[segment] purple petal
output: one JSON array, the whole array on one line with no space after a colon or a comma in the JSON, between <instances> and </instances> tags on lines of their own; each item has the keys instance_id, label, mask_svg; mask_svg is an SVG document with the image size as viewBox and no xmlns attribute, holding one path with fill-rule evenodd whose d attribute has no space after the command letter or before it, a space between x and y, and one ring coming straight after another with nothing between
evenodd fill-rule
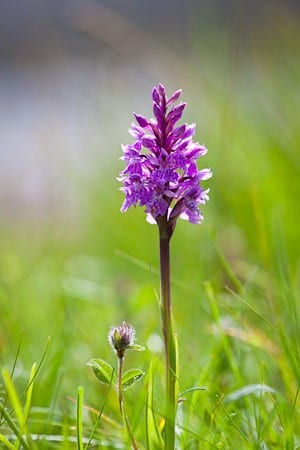
<instances>
[{"instance_id":1,"label":"purple petal","mask_svg":"<svg viewBox=\"0 0 300 450\"><path fill-rule=\"evenodd\" d=\"M144 116L134 113L135 118L139 125L143 128L147 127L149 124L149 122Z\"/></svg>"},{"instance_id":2,"label":"purple petal","mask_svg":"<svg viewBox=\"0 0 300 450\"><path fill-rule=\"evenodd\" d=\"M206 180L211 178L212 176L212 171L209 169L203 169L198 172L198 173L200 180Z\"/></svg>"},{"instance_id":3,"label":"purple petal","mask_svg":"<svg viewBox=\"0 0 300 450\"><path fill-rule=\"evenodd\" d=\"M158 90L161 96L164 97L165 97L166 93L165 92L165 86L164 88L163 84L159 83L158 88Z\"/></svg>"},{"instance_id":4,"label":"purple petal","mask_svg":"<svg viewBox=\"0 0 300 450\"><path fill-rule=\"evenodd\" d=\"M152 98L154 102L158 104L160 99L158 91L156 87L154 87L152 91Z\"/></svg>"},{"instance_id":5,"label":"purple petal","mask_svg":"<svg viewBox=\"0 0 300 450\"><path fill-rule=\"evenodd\" d=\"M200 196L199 199L199 203L204 204L209 200L209 196L208 194L210 190L211 189L207 189L207 190L202 191Z\"/></svg>"},{"instance_id":6,"label":"purple petal","mask_svg":"<svg viewBox=\"0 0 300 450\"><path fill-rule=\"evenodd\" d=\"M181 94L182 90L180 89L176 91L175 91L172 96L168 99L167 104L168 105L169 105L177 101Z\"/></svg>"},{"instance_id":7,"label":"purple petal","mask_svg":"<svg viewBox=\"0 0 300 450\"><path fill-rule=\"evenodd\" d=\"M162 119L163 113L160 106L158 106L155 102L153 105L153 112L158 121L158 123L160 123Z\"/></svg>"},{"instance_id":8,"label":"purple petal","mask_svg":"<svg viewBox=\"0 0 300 450\"><path fill-rule=\"evenodd\" d=\"M154 223L154 225L157 224L157 223L153 216L151 215L153 214L147 213L146 216L146 220L148 223L153 225Z\"/></svg>"},{"instance_id":9,"label":"purple petal","mask_svg":"<svg viewBox=\"0 0 300 450\"><path fill-rule=\"evenodd\" d=\"M195 177L198 173L198 169L196 164L195 163L191 163L188 168L187 175L190 177Z\"/></svg>"},{"instance_id":10,"label":"purple petal","mask_svg":"<svg viewBox=\"0 0 300 450\"><path fill-rule=\"evenodd\" d=\"M203 216L199 210L191 210L187 208L180 214L180 218L184 220L188 220L190 223L197 224L202 222L203 220Z\"/></svg>"},{"instance_id":11,"label":"purple petal","mask_svg":"<svg viewBox=\"0 0 300 450\"><path fill-rule=\"evenodd\" d=\"M149 203L146 210L149 214L150 212L154 218L165 215L168 209L168 203L161 197L154 197Z\"/></svg>"},{"instance_id":12,"label":"purple petal","mask_svg":"<svg viewBox=\"0 0 300 450\"><path fill-rule=\"evenodd\" d=\"M168 114L166 118L166 119L168 123L169 129L172 128L175 123L182 117L183 111L186 106L186 103L180 103L180 104L175 106Z\"/></svg>"},{"instance_id":13,"label":"purple petal","mask_svg":"<svg viewBox=\"0 0 300 450\"><path fill-rule=\"evenodd\" d=\"M141 141L143 146L153 151L155 151L157 144L155 138L148 136L144 136Z\"/></svg>"},{"instance_id":14,"label":"purple petal","mask_svg":"<svg viewBox=\"0 0 300 450\"><path fill-rule=\"evenodd\" d=\"M203 146L198 144L192 143L191 142L185 152L185 156L188 158L193 159L195 159L206 154L207 152L207 151L206 147Z\"/></svg>"},{"instance_id":15,"label":"purple petal","mask_svg":"<svg viewBox=\"0 0 300 450\"><path fill-rule=\"evenodd\" d=\"M193 136L194 136L196 127L196 125L194 122L193 124L187 125L185 131L185 132L182 137L184 139L189 138Z\"/></svg>"},{"instance_id":16,"label":"purple petal","mask_svg":"<svg viewBox=\"0 0 300 450\"><path fill-rule=\"evenodd\" d=\"M131 129L129 129L129 133L134 137L138 139L142 137L145 133L145 131L140 127L133 123L132 124Z\"/></svg>"},{"instance_id":17,"label":"purple petal","mask_svg":"<svg viewBox=\"0 0 300 450\"><path fill-rule=\"evenodd\" d=\"M178 140L178 142L173 146L173 150L177 152L181 152L189 145L190 141L191 140L188 139L184 140Z\"/></svg>"},{"instance_id":18,"label":"purple petal","mask_svg":"<svg viewBox=\"0 0 300 450\"><path fill-rule=\"evenodd\" d=\"M180 138L184 135L186 128L186 124L184 124L174 129L169 135L167 139L167 144L170 145L175 142L176 142L176 140Z\"/></svg>"}]
</instances>

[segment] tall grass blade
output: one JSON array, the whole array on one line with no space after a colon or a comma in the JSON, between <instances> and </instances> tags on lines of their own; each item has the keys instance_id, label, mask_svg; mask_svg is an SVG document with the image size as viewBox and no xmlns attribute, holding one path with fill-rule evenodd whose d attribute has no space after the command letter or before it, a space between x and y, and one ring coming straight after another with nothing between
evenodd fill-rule
<instances>
[{"instance_id":1,"label":"tall grass blade","mask_svg":"<svg viewBox=\"0 0 300 450\"><path fill-rule=\"evenodd\" d=\"M276 394L277 392L276 390L269 386L262 384L250 384L252 385L247 385L233 392L225 397L224 400L225 403L233 402L242 398L249 395L253 394L260 395L267 392L269 393Z\"/></svg>"},{"instance_id":2,"label":"tall grass blade","mask_svg":"<svg viewBox=\"0 0 300 450\"><path fill-rule=\"evenodd\" d=\"M15 450L15 446L9 442L7 438L4 435L0 434L0 444L1 442L6 446L4 447L10 450Z\"/></svg>"},{"instance_id":3,"label":"tall grass blade","mask_svg":"<svg viewBox=\"0 0 300 450\"><path fill-rule=\"evenodd\" d=\"M11 377L13 377L13 376L17 362L20 352L21 348L23 333L23 331L21 331L21 333L17 349L14 360L13 365L11 372ZM3 405L5 406L7 397L7 393L6 391L3 401ZM0 414L0 424L2 420L2 414Z\"/></svg>"},{"instance_id":4,"label":"tall grass blade","mask_svg":"<svg viewBox=\"0 0 300 450\"><path fill-rule=\"evenodd\" d=\"M236 361L229 342L228 337L224 333L221 324L220 313L212 286L209 282L205 282L205 287L207 295L210 305L213 317L215 321L222 340L223 347L229 363L231 367L233 373L237 381L242 384L243 379L239 368Z\"/></svg>"},{"instance_id":5,"label":"tall grass blade","mask_svg":"<svg viewBox=\"0 0 300 450\"><path fill-rule=\"evenodd\" d=\"M163 448L163 441L157 423L154 412L155 410L153 400L153 366L152 361L149 367L147 378L148 378L148 381L146 399L145 424L147 450L152 450L154 444L154 448Z\"/></svg>"},{"instance_id":6,"label":"tall grass blade","mask_svg":"<svg viewBox=\"0 0 300 450\"><path fill-rule=\"evenodd\" d=\"M15 388L10 373L7 368L3 368L2 375L8 395L9 399L17 417L18 421L20 425L20 428L23 432L23 427L25 423L24 413Z\"/></svg>"},{"instance_id":7,"label":"tall grass blade","mask_svg":"<svg viewBox=\"0 0 300 450\"><path fill-rule=\"evenodd\" d=\"M15 424L13 418L11 418L10 414L5 410L4 406L0 403L0 409L3 416L7 424L14 433L16 437L18 440L22 445L25 450L29 450L29 446L22 434L18 428ZM14 450L18 447L17 442L14 447Z\"/></svg>"},{"instance_id":8,"label":"tall grass blade","mask_svg":"<svg viewBox=\"0 0 300 450\"><path fill-rule=\"evenodd\" d=\"M113 380L115 376L115 372L113 371L111 375L111 377L110 382L106 391L103 403L100 411L98 415L92 431L89 437L87 444L84 448L84 450L88 450L93 440L95 434L98 427L104 410L108 397ZM99 444L100 442L100 436L99 438Z\"/></svg>"},{"instance_id":9,"label":"tall grass blade","mask_svg":"<svg viewBox=\"0 0 300 450\"><path fill-rule=\"evenodd\" d=\"M82 421L83 417L83 405L84 389L81 385L79 388L78 386L77 403L77 449L79 450L83 450L83 425Z\"/></svg>"},{"instance_id":10,"label":"tall grass blade","mask_svg":"<svg viewBox=\"0 0 300 450\"><path fill-rule=\"evenodd\" d=\"M32 399L32 394L34 382L37 370L37 366L35 362L32 367L29 379L29 382L27 390L25 403L24 410L24 424L26 424L28 419L31 405Z\"/></svg>"}]
</instances>

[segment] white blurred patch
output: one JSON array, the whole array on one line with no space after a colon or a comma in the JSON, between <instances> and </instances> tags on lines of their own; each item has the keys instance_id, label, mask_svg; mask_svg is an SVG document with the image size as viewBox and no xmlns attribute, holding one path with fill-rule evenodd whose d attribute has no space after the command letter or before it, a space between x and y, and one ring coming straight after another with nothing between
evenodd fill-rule
<instances>
[{"instance_id":1,"label":"white blurred patch","mask_svg":"<svg viewBox=\"0 0 300 450\"><path fill-rule=\"evenodd\" d=\"M146 344L150 351L154 353L158 353L163 351L164 347L164 344L162 339L159 334L153 333L148 337Z\"/></svg>"}]
</instances>

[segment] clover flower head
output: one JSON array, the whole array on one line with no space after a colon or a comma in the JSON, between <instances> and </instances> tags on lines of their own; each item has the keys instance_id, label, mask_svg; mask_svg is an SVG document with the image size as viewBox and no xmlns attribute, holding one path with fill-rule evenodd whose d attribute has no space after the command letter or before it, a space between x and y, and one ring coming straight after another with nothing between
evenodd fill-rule
<instances>
[{"instance_id":1,"label":"clover flower head","mask_svg":"<svg viewBox=\"0 0 300 450\"><path fill-rule=\"evenodd\" d=\"M119 358L123 358L126 350L132 346L134 341L135 335L135 331L133 327L129 325L124 321L122 323L110 329L108 337L109 341L116 352Z\"/></svg>"},{"instance_id":2,"label":"clover flower head","mask_svg":"<svg viewBox=\"0 0 300 450\"><path fill-rule=\"evenodd\" d=\"M167 221L175 223L178 217L188 220L193 223L199 223L204 219L198 206L207 202L209 189L202 188L201 182L213 176L210 169L199 170L197 164L198 158L206 154L207 150L203 145L193 141L196 124L177 124L183 114L186 104L178 101L182 90L175 91L172 96L168 99L163 85L159 84L152 92L154 118L148 119L141 115L134 113L137 124L133 124L129 132L135 139L134 143L123 146L123 154L122 158L126 163L126 167L120 174L119 180L124 184L121 189L125 194L125 199L121 208L122 213L127 211L130 206L143 206L151 220L157 222L162 215Z\"/></svg>"}]
</instances>

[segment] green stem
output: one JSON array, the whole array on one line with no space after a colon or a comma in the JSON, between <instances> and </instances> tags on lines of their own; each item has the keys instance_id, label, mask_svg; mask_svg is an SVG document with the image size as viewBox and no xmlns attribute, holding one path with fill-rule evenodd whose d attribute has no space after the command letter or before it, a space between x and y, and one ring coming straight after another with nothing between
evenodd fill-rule
<instances>
[{"instance_id":1,"label":"green stem","mask_svg":"<svg viewBox=\"0 0 300 450\"><path fill-rule=\"evenodd\" d=\"M177 405L176 392L176 380L177 368L176 345L173 326L171 296L170 271L170 241L173 231L171 226L163 219L159 224L160 250L160 274L161 296L162 327L165 346L166 378L166 396L165 419L165 432L164 436L165 446L165 450L174 450L175 444L175 421Z\"/></svg>"},{"instance_id":2,"label":"green stem","mask_svg":"<svg viewBox=\"0 0 300 450\"><path fill-rule=\"evenodd\" d=\"M120 411L126 427L127 432L131 442L132 447L134 450L138 450L138 446L133 435L133 433L131 429L128 417L125 411L123 400L122 381L123 368L123 364L124 356L120 356L122 357L118 357L118 394Z\"/></svg>"},{"instance_id":3,"label":"green stem","mask_svg":"<svg viewBox=\"0 0 300 450\"><path fill-rule=\"evenodd\" d=\"M121 415L123 411L123 400L122 381L123 363L123 357L118 357L118 394L119 404Z\"/></svg>"}]
</instances>

